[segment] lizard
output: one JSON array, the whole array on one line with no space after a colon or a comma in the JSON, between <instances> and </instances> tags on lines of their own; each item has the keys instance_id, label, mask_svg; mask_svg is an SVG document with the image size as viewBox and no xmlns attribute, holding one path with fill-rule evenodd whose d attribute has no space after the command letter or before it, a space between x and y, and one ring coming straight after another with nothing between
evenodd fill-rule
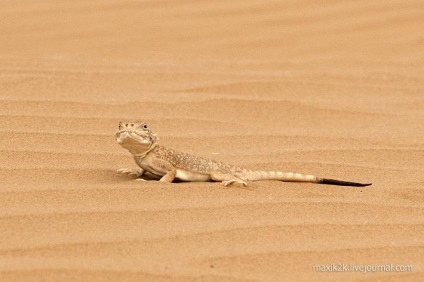
<instances>
[{"instance_id":1,"label":"lizard","mask_svg":"<svg viewBox=\"0 0 424 282\"><path fill-rule=\"evenodd\" d=\"M145 122L139 121L120 121L115 137L117 143L130 152L139 168L139 170L127 169L118 169L119 173L136 175L141 180L145 180L140 176L149 175L162 182L170 183L176 180L194 182L204 182L219 181L225 186L236 183L246 186L248 181L275 180L287 182L305 182L334 185L363 187L371 185L373 183L361 183L318 177L311 175L289 172L252 170L230 165L223 162L179 152L158 144L158 136L149 127Z\"/></svg>"}]
</instances>

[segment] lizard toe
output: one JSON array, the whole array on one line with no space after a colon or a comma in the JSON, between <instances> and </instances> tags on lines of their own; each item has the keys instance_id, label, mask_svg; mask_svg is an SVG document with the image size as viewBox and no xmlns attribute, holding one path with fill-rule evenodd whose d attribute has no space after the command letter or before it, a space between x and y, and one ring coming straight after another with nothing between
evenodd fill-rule
<instances>
[{"instance_id":1,"label":"lizard toe","mask_svg":"<svg viewBox=\"0 0 424 282\"><path fill-rule=\"evenodd\" d=\"M247 183L245 181L238 179L230 179L232 180L224 181L223 180L222 184L227 187L228 186L234 183L242 184L243 186L247 186Z\"/></svg>"}]
</instances>

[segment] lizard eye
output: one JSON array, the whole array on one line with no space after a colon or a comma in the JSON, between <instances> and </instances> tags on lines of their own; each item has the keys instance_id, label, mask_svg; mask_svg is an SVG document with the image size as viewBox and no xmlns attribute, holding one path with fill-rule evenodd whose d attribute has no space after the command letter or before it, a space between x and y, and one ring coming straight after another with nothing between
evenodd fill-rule
<instances>
[{"instance_id":1,"label":"lizard eye","mask_svg":"<svg viewBox=\"0 0 424 282\"><path fill-rule=\"evenodd\" d=\"M144 124L143 127L145 129L149 128L148 127L147 124Z\"/></svg>"}]
</instances>

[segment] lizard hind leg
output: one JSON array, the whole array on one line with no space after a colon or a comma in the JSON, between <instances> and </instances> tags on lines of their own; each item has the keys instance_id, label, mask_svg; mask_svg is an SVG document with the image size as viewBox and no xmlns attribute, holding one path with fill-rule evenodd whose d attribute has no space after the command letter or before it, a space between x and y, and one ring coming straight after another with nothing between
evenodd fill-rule
<instances>
[{"instance_id":1,"label":"lizard hind leg","mask_svg":"<svg viewBox=\"0 0 424 282\"><path fill-rule=\"evenodd\" d=\"M234 183L242 184L243 186L247 186L247 182L244 181L240 179L234 178L226 181L222 181L222 183L224 186L228 186Z\"/></svg>"},{"instance_id":2,"label":"lizard hind leg","mask_svg":"<svg viewBox=\"0 0 424 282\"><path fill-rule=\"evenodd\" d=\"M234 176L234 175L227 173L212 172L211 175L210 174L212 180L217 181L221 181L224 186L228 186L234 183L242 184L243 186L247 186L247 182L246 182L243 180Z\"/></svg>"}]
</instances>

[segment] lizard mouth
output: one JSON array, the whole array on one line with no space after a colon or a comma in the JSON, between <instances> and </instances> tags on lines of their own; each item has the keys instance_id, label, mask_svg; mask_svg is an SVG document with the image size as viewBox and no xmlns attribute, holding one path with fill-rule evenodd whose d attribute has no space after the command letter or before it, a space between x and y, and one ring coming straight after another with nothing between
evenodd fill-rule
<instances>
[{"instance_id":1,"label":"lizard mouth","mask_svg":"<svg viewBox=\"0 0 424 282\"><path fill-rule=\"evenodd\" d=\"M128 132L124 131L119 131L121 132L117 132L115 136L117 143L121 144L123 143L125 139L130 138L131 138Z\"/></svg>"},{"instance_id":2,"label":"lizard mouth","mask_svg":"<svg viewBox=\"0 0 424 282\"><path fill-rule=\"evenodd\" d=\"M148 145L153 142L152 141L151 137L147 134L143 132L143 133L138 132L134 130L128 129L124 130L121 130L116 133L115 137L118 144L122 145L126 144L139 145Z\"/></svg>"},{"instance_id":3,"label":"lizard mouth","mask_svg":"<svg viewBox=\"0 0 424 282\"><path fill-rule=\"evenodd\" d=\"M118 131L116 134L116 139L118 143L122 143L125 139L148 139L147 136L140 134L135 131L131 130L121 130L123 131Z\"/></svg>"}]
</instances>

